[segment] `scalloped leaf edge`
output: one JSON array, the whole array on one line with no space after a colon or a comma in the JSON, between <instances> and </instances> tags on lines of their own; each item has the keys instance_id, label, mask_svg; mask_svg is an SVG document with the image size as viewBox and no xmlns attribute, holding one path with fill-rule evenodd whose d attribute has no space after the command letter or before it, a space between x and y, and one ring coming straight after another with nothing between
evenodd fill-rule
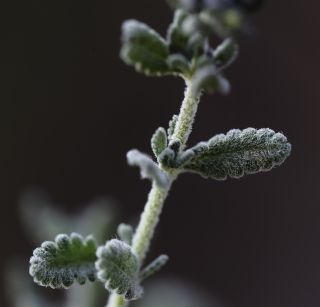
<instances>
[{"instance_id":1,"label":"scalloped leaf edge","mask_svg":"<svg viewBox=\"0 0 320 307\"><path fill-rule=\"evenodd\" d=\"M46 241L41 244L41 247L35 249L33 255L30 259L30 265L29 272L35 282L41 286L50 287L54 289L59 288L68 288L76 281L80 284L84 284L87 280L92 281L96 281L96 272L94 264L96 259L95 253L97 248L97 244L93 236L89 236L84 239L82 236L76 233L73 233L69 236L65 234L60 234L55 237L55 241ZM71 256L75 257L73 260Z\"/></svg>"}]
</instances>

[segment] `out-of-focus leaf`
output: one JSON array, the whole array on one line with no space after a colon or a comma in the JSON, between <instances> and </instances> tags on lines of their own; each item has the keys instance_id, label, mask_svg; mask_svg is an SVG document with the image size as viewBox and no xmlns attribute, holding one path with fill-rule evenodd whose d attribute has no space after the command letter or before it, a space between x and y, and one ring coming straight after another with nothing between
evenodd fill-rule
<instances>
[{"instance_id":1,"label":"out-of-focus leaf","mask_svg":"<svg viewBox=\"0 0 320 307\"><path fill-rule=\"evenodd\" d=\"M214 59L216 65L219 69L223 69L227 67L233 63L237 57L239 52L239 50L238 46L234 41L233 39L227 38L215 49L213 53Z\"/></svg>"},{"instance_id":2,"label":"out-of-focus leaf","mask_svg":"<svg viewBox=\"0 0 320 307\"><path fill-rule=\"evenodd\" d=\"M122 42L121 57L126 63L135 67L137 71L142 72L148 75L160 76L161 75L169 74L170 70L167 64L167 58L169 54L169 49L165 40L155 31L145 24L135 20L129 20L124 22L122 29Z\"/></svg>"},{"instance_id":3,"label":"out-of-focus leaf","mask_svg":"<svg viewBox=\"0 0 320 307\"><path fill-rule=\"evenodd\" d=\"M89 203L83 211L73 213L67 213L61 209L62 206L51 201L48 195L39 189L29 189L20 197L20 209L22 222L30 237L37 243L42 242L61 233L69 233L74 232L81 233L86 236L90 234L94 235L98 242L103 242L113 234L114 228L116 226L117 212L115 201L107 197L101 197L96 199Z\"/></svg>"},{"instance_id":4,"label":"out-of-focus leaf","mask_svg":"<svg viewBox=\"0 0 320 307\"><path fill-rule=\"evenodd\" d=\"M148 278L154 274L158 271L168 262L169 258L167 255L161 255L155 259L140 272L140 281L142 281Z\"/></svg>"},{"instance_id":5,"label":"out-of-focus leaf","mask_svg":"<svg viewBox=\"0 0 320 307\"><path fill-rule=\"evenodd\" d=\"M120 239L129 245L131 245L134 232L134 231L131 225L130 225L123 223L119 224L119 225L117 229L117 233Z\"/></svg>"},{"instance_id":6,"label":"out-of-focus leaf","mask_svg":"<svg viewBox=\"0 0 320 307\"><path fill-rule=\"evenodd\" d=\"M13 260L13 261L6 265L5 276L5 289L7 296L10 301L10 306L15 307L59 307L59 304L48 300L37 291L38 287L37 288L28 274L28 268L25 262L17 260Z\"/></svg>"}]
</instances>

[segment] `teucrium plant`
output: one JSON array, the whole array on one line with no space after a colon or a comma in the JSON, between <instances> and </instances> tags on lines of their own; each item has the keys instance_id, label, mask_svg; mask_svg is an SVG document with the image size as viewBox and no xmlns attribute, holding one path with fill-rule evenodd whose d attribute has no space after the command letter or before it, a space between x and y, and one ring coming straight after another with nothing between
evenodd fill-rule
<instances>
[{"instance_id":1,"label":"teucrium plant","mask_svg":"<svg viewBox=\"0 0 320 307\"><path fill-rule=\"evenodd\" d=\"M231 65L238 55L237 36L245 29L247 13L256 8L261 1L253 0L173 0L169 3L175 10L174 18L165 38L145 24L135 20L125 21L122 27L122 40L121 57L123 61L145 75L156 76L172 75L182 77L186 84L185 96L178 115L173 115L168 128L158 127L151 139L151 148L155 157L155 161L149 156L135 149L128 152L127 159L129 164L140 168L142 178L148 178L153 184L138 226L134 231L130 225L120 224L118 228L118 238L107 241L105 245L97 247L92 238L83 239L79 234L58 235L54 242L45 242L35 250L30 262L30 273L38 284L55 288L68 287L76 280L81 284L88 280L92 281L96 279L104 284L110 295L107 307L127 306L129 301L140 298L143 292L141 282L160 269L168 260L167 255L162 255L145 267L144 261L165 201L173 183L181 173L195 173L207 178L223 180L270 170L283 163L290 153L291 147L284 135L267 128L258 129L250 128L242 130L234 129L224 134L219 134L190 148L186 146L197 111L201 95L206 92L219 92L226 95L230 90L230 84L224 76L224 70ZM216 33L222 40L218 46L212 47L209 40Z\"/></svg>"}]
</instances>

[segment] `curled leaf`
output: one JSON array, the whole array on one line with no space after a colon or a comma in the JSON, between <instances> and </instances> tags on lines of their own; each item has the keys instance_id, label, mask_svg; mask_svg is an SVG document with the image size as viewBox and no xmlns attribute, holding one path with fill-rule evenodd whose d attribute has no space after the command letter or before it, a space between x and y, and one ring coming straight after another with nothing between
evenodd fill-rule
<instances>
[{"instance_id":1,"label":"curled leaf","mask_svg":"<svg viewBox=\"0 0 320 307\"><path fill-rule=\"evenodd\" d=\"M196 172L206 178L210 178L220 180L225 180L228 176L234 178L239 178L248 174L252 174L263 171L268 171L277 166L283 163L286 158L290 155L291 150L291 146L286 137L280 133L276 133L272 130L267 128L257 130L252 128L248 128L242 131L240 130L230 130L226 135L222 134L215 136L207 142L202 142L187 151L191 153L182 168L186 171Z\"/></svg>"},{"instance_id":2,"label":"curled leaf","mask_svg":"<svg viewBox=\"0 0 320 307\"><path fill-rule=\"evenodd\" d=\"M128 20L123 23L122 30L122 41L121 58L129 65L135 66L136 70L144 73L148 75L158 76L171 73L166 61L169 54L169 50L166 41L155 31L145 24L135 20Z\"/></svg>"},{"instance_id":3,"label":"curled leaf","mask_svg":"<svg viewBox=\"0 0 320 307\"><path fill-rule=\"evenodd\" d=\"M55 242L47 241L42 243L41 247L35 249L30 260L30 267L29 271L35 282L39 285L54 288L68 288L73 284L75 280L80 284L84 284L87 279L90 281L94 281L96 277L96 273L94 265L96 258L96 243L91 235L84 239L80 234L72 233L70 237L64 234L56 235Z\"/></svg>"},{"instance_id":4,"label":"curled leaf","mask_svg":"<svg viewBox=\"0 0 320 307\"><path fill-rule=\"evenodd\" d=\"M131 300L139 298L142 293L142 289L139 285L139 262L137 257L133 252L130 246L124 242L116 239L114 239L107 242L106 245L98 248L97 253L98 260L96 262L96 268L98 272L98 277L105 285L106 289L111 292L115 292L120 295L124 295L127 300Z\"/></svg>"},{"instance_id":5,"label":"curled leaf","mask_svg":"<svg viewBox=\"0 0 320 307\"><path fill-rule=\"evenodd\" d=\"M142 178L146 178L156 182L158 186L165 188L168 186L169 182L169 178L157 165L150 157L144 154L139 151L134 149L134 150L129 151L127 154L127 158L128 164L133 166L137 166L140 168L141 176Z\"/></svg>"},{"instance_id":6,"label":"curled leaf","mask_svg":"<svg viewBox=\"0 0 320 307\"><path fill-rule=\"evenodd\" d=\"M209 92L219 91L220 93L225 95L229 93L231 88L229 81L222 76L215 66L211 65L207 65L198 69L193 78L192 87L193 85L193 91L196 92L200 92L203 90Z\"/></svg>"}]
</instances>

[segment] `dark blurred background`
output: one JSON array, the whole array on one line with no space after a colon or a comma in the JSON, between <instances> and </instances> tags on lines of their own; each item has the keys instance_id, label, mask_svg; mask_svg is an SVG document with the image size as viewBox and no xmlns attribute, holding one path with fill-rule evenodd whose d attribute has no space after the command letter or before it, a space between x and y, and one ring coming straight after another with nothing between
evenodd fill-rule
<instances>
[{"instance_id":1,"label":"dark blurred background","mask_svg":"<svg viewBox=\"0 0 320 307\"><path fill-rule=\"evenodd\" d=\"M320 39L319 2L294 1L269 1L264 9L251 20L256 28L256 36L241 40L241 56L227 73L233 87L232 94L226 97L206 95L202 100L190 144L207 139L216 133L225 132L232 128L269 127L285 133L293 145L293 154L283 166L269 173L223 182L205 180L195 175L183 175L176 183L166 204L151 255L164 252L172 256L166 271L192 281L208 291L231 307L318 307L320 303L320 246L319 157L320 143L318 138L320 102L319 69ZM34 247L26 238L18 213L18 198L27 187L34 186L44 189L55 202L65 204L65 209L71 211L82 206L95 197L108 194L119 201L124 222L139 214L143 207L150 184L139 179L138 170L127 167L125 153L133 147L150 153L149 140L157 126L166 126L173 113L178 112L183 93L183 82L173 78L146 78L123 64L118 55L121 22L129 17L144 21L164 34L172 15L164 0L108 1L54 1L40 0L26 1L12 0L3 7L5 35L0 38L3 54L0 113L1 137L0 163L1 245L1 263L3 269L7 260L20 255L27 262ZM10 306L1 293L0 306Z\"/></svg>"}]
</instances>

